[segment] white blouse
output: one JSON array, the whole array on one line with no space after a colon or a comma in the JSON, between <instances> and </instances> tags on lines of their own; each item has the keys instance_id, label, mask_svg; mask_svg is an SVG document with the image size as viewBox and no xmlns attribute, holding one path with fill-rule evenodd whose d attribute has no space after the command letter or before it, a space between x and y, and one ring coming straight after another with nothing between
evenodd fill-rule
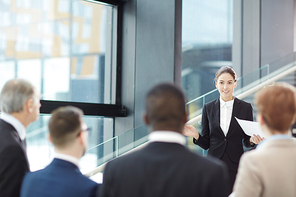
<instances>
[{"instance_id":1,"label":"white blouse","mask_svg":"<svg viewBox=\"0 0 296 197\"><path fill-rule=\"evenodd\" d=\"M230 101L225 102L220 98L220 126L222 130L223 131L225 136L226 136L228 132L231 119L233 107L234 101L234 99Z\"/></svg>"}]
</instances>

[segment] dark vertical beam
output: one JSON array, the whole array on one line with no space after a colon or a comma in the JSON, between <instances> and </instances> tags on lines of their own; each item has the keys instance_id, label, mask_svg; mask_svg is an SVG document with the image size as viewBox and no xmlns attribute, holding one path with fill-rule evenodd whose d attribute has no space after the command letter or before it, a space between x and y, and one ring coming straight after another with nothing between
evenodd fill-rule
<instances>
[{"instance_id":1,"label":"dark vertical beam","mask_svg":"<svg viewBox=\"0 0 296 197\"><path fill-rule=\"evenodd\" d=\"M123 24L123 3L120 3L118 6L118 12L117 17L118 15L117 22L117 56L116 63L117 61L116 70L116 99L115 104L120 105L121 105L122 101L122 44Z\"/></svg>"},{"instance_id":2,"label":"dark vertical beam","mask_svg":"<svg viewBox=\"0 0 296 197\"><path fill-rule=\"evenodd\" d=\"M181 87L181 83L182 61L182 0L175 0L175 32L174 55L174 83L179 86Z\"/></svg>"}]
</instances>

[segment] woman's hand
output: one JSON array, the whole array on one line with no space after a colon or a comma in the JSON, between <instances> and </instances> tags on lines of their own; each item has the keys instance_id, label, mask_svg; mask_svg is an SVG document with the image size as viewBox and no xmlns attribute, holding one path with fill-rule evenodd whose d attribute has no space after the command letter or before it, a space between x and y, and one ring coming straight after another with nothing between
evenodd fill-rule
<instances>
[{"instance_id":1,"label":"woman's hand","mask_svg":"<svg viewBox=\"0 0 296 197\"><path fill-rule=\"evenodd\" d=\"M191 137L194 137L197 141L199 137L199 134L195 127L190 125L186 125L183 130L183 135Z\"/></svg>"},{"instance_id":2,"label":"woman's hand","mask_svg":"<svg viewBox=\"0 0 296 197\"><path fill-rule=\"evenodd\" d=\"M258 144L263 140L266 138L262 138L258 135L256 135L254 134L250 139L250 143Z\"/></svg>"}]
</instances>

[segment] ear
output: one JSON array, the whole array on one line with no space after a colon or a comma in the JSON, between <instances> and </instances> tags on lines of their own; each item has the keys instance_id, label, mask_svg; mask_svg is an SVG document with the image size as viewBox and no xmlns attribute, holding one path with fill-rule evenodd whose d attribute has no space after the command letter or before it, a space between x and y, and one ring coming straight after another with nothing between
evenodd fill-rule
<instances>
[{"instance_id":1,"label":"ear","mask_svg":"<svg viewBox=\"0 0 296 197\"><path fill-rule=\"evenodd\" d=\"M86 133L87 132L80 131L80 132L77 138L78 138L80 144L83 145L87 142L85 142L86 136L85 137Z\"/></svg>"},{"instance_id":2,"label":"ear","mask_svg":"<svg viewBox=\"0 0 296 197\"><path fill-rule=\"evenodd\" d=\"M261 126L265 124L264 118L263 118L262 114L258 113L256 117L257 122L261 125Z\"/></svg>"},{"instance_id":3,"label":"ear","mask_svg":"<svg viewBox=\"0 0 296 197\"><path fill-rule=\"evenodd\" d=\"M296 114L295 114L291 122L291 125L294 125L296 121Z\"/></svg>"},{"instance_id":4,"label":"ear","mask_svg":"<svg viewBox=\"0 0 296 197\"><path fill-rule=\"evenodd\" d=\"M52 139L50 133L49 133L47 137L47 138L49 141L50 142L53 144Z\"/></svg>"},{"instance_id":5,"label":"ear","mask_svg":"<svg viewBox=\"0 0 296 197\"><path fill-rule=\"evenodd\" d=\"M145 113L143 117L144 123L147 125L151 124L150 123L147 113Z\"/></svg>"},{"instance_id":6,"label":"ear","mask_svg":"<svg viewBox=\"0 0 296 197\"><path fill-rule=\"evenodd\" d=\"M34 102L32 98L31 98L27 100L25 104L25 107L24 107L27 112L32 113L33 111Z\"/></svg>"},{"instance_id":7,"label":"ear","mask_svg":"<svg viewBox=\"0 0 296 197\"><path fill-rule=\"evenodd\" d=\"M234 86L235 89L237 86L237 81L235 81Z\"/></svg>"}]
</instances>

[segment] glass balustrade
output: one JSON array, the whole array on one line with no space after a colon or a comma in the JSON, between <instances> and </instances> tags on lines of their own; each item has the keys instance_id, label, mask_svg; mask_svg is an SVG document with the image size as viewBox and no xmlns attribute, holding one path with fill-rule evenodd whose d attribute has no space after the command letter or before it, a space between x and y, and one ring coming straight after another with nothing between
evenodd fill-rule
<instances>
[{"instance_id":1,"label":"glass balustrade","mask_svg":"<svg viewBox=\"0 0 296 197\"><path fill-rule=\"evenodd\" d=\"M81 172L86 173L118 156L119 156L143 144L148 141L148 128L144 125L132 129L118 136L112 137L108 139L103 139L105 133L104 126L108 125L108 122L113 122L113 118L107 118L87 116L84 119L88 126L93 128L90 138L89 147L85 155L81 160ZM48 132L47 125L50 115L41 115L40 120L30 125L27 133L28 155L32 171L45 167L50 162L53 156L53 146L48 142L47 137ZM295 66L296 54L291 54L270 64L266 65L255 71L247 74L237 80L237 87L234 93L236 96L258 85L292 67ZM217 98L219 95L218 91L216 89L186 103L188 110L190 119L198 115L201 115L201 109L205 103ZM205 156L207 152L192 143L192 138L188 138L188 146L191 150ZM252 103L253 101L253 93L242 100ZM291 80L291 84L295 82L294 72L287 77ZM201 125L197 122L194 126L199 130L201 129ZM113 133L109 126L108 133ZM253 104L254 110L254 118L255 116L256 110Z\"/></svg>"}]
</instances>

